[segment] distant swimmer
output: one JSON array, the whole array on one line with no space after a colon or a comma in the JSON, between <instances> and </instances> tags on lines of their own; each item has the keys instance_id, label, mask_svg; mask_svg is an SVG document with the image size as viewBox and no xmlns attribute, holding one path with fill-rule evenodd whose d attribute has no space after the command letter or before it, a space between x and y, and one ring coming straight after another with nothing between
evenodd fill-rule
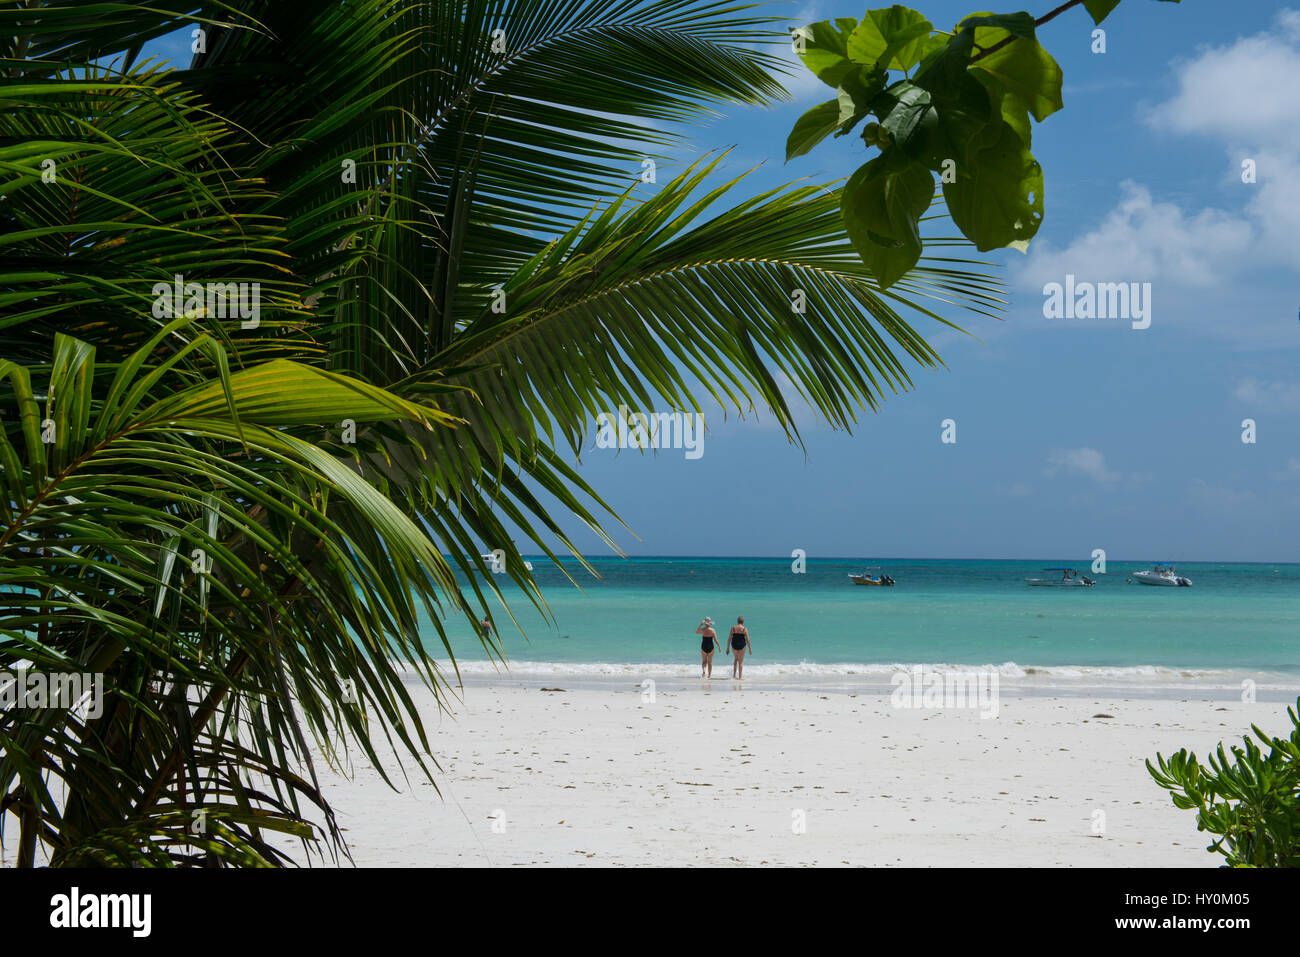
<instances>
[{"instance_id":1,"label":"distant swimmer","mask_svg":"<svg viewBox=\"0 0 1300 957\"><path fill-rule=\"evenodd\" d=\"M706 616L697 629L696 634L703 636L701 648L702 656L702 678L707 677L711 677L713 656L716 649L716 642L717 634L713 627L713 622L711 618Z\"/></svg>"},{"instance_id":2,"label":"distant swimmer","mask_svg":"<svg viewBox=\"0 0 1300 957\"><path fill-rule=\"evenodd\" d=\"M492 631L492 625L489 618L485 616L485 617L480 623L480 627L485 638L490 638Z\"/></svg>"},{"instance_id":3,"label":"distant swimmer","mask_svg":"<svg viewBox=\"0 0 1300 957\"><path fill-rule=\"evenodd\" d=\"M748 630L744 625L744 616L739 616L736 625L732 626L729 637L729 646L728 653L733 654L733 677L739 679L743 677L743 659L747 650L751 655L753 651Z\"/></svg>"}]
</instances>

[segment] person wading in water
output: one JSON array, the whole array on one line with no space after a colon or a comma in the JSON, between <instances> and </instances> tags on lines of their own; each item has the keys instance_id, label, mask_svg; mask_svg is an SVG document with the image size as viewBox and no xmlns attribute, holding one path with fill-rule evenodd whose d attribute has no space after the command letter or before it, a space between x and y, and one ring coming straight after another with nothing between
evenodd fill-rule
<instances>
[{"instance_id":1,"label":"person wading in water","mask_svg":"<svg viewBox=\"0 0 1300 957\"><path fill-rule=\"evenodd\" d=\"M696 634L703 636L701 648L702 658L701 665L702 669L701 678L706 677L711 677L713 656L717 647L716 641L717 635L713 627L713 622L711 618L706 616L697 629Z\"/></svg>"},{"instance_id":2,"label":"person wading in water","mask_svg":"<svg viewBox=\"0 0 1300 957\"><path fill-rule=\"evenodd\" d=\"M748 630L744 625L744 616L739 616L736 625L732 626L729 638L729 647L728 651L733 657L733 677L738 679L743 677L743 659L747 650L751 655L753 651Z\"/></svg>"}]
</instances>

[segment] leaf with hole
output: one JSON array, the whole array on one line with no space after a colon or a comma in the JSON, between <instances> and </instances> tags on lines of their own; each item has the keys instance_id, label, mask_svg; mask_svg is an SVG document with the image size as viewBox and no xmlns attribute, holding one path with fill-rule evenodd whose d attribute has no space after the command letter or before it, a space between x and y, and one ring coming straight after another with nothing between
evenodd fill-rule
<instances>
[{"instance_id":1,"label":"leaf with hole","mask_svg":"<svg viewBox=\"0 0 1300 957\"><path fill-rule=\"evenodd\" d=\"M982 251L1011 246L1022 248L1036 234L1043 217L1043 174L1040 166L1015 130L1007 124L993 121L979 134L968 152L968 161L959 165L955 180L942 186L951 216L958 227Z\"/></svg>"}]
</instances>

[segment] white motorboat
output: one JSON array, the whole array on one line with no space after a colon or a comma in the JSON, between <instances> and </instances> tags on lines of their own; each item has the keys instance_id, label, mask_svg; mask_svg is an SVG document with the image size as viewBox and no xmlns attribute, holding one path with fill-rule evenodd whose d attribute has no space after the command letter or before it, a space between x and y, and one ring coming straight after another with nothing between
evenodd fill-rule
<instances>
[{"instance_id":1,"label":"white motorboat","mask_svg":"<svg viewBox=\"0 0 1300 957\"><path fill-rule=\"evenodd\" d=\"M1095 581L1085 576L1080 576L1076 569L1065 567L1051 567L1042 569L1046 572L1062 572L1061 578L1026 578L1025 582L1032 586L1051 586L1084 587L1093 586Z\"/></svg>"},{"instance_id":2,"label":"white motorboat","mask_svg":"<svg viewBox=\"0 0 1300 957\"><path fill-rule=\"evenodd\" d=\"M879 567L871 567L860 573L847 575L855 585L880 586L895 586L895 580L887 574L882 574Z\"/></svg>"},{"instance_id":3,"label":"white motorboat","mask_svg":"<svg viewBox=\"0 0 1300 957\"><path fill-rule=\"evenodd\" d=\"M1192 584L1190 580L1177 574L1174 565L1170 563L1156 563L1151 570L1134 572L1132 578L1139 583L1147 585L1170 587L1188 587Z\"/></svg>"},{"instance_id":4,"label":"white motorboat","mask_svg":"<svg viewBox=\"0 0 1300 957\"><path fill-rule=\"evenodd\" d=\"M496 558L493 553L490 552L481 554L481 559L495 572L505 571L503 563L499 568ZM533 564L526 560L523 563L526 570L530 572L534 570Z\"/></svg>"}]
</instances>

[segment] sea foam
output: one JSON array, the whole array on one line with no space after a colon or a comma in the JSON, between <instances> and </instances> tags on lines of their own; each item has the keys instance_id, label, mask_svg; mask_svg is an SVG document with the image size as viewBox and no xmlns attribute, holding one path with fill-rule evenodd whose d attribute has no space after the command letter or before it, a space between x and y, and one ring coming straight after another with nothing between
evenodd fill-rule
<instances>
[{"instance_id":1,"label":"sea foam","mask_svg":"<svg viewBox=\"0 0 1300 957\"><path fill-rule=\"evenodd\" d=\"M941 673L981 671L996 671L1001 679L1016 687L1122 687L1167 689L1174 685L1187 690L1237 688L1247 679L1263 690L1300 690L1300 675L1224 669L1191 669L1144 665L1119 667L1062 665L1020 665L1015 662L970 664L924 662L862 663L765 662L760 664L748 657L745 663L745 678L812 679L859 678L864 685L888 685L891 675L917 667ZM469 677L498 676L502 678L547 676L651 678L699 678L699 662L637 662L619 663L591 662L513 661L505 664L484 660L458 660L456 665L462 675ZM714 660L714 680L730 675L730 662L726 658ZM453 674L449 661L438 662L445 674Z\"/></svg>"}]
</instances>

